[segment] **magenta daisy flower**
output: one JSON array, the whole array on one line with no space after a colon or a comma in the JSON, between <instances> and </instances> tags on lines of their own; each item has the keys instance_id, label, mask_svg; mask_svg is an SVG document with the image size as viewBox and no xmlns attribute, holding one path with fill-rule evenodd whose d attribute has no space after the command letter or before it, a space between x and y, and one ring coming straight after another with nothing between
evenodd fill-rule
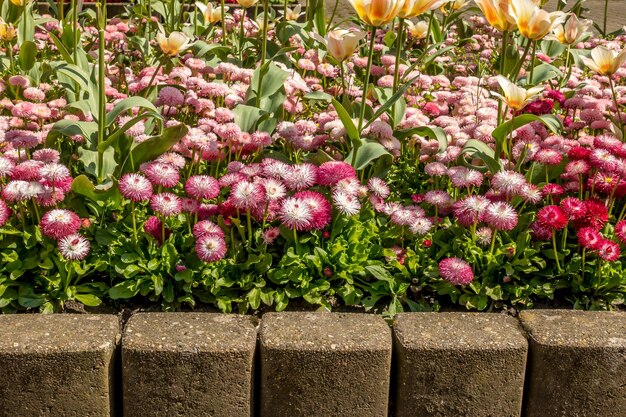
<instances>
[{"instance_id":1,"label":"magenta daisy flower","mask_svg":"<svg viewBox=\"0 0 626 417\"><path fill-rule=\"evenodd\" d=\"M311 212L311 220L309 226L310 229L322 230L329 224L332 218L332 206L324 196L318 192L308 191L302 191L295 194L294 198L298 199L308 206Z\"/></svg>"},{"instance_id":2,"label":"magenta daisy flower","mask_svg":"<svg viewBox=\"0 0 626 417\"><path fill-rule=\"evenodd\" d=\"M198 199L212 199L217 197L220 192L219 182L213 177L206 175L196 175L190 177L185 184L185 190L189 196Z\"/></svg>"},{"instance_id":3,"label":"magenta daisy flower","mask_svg":"<svg viewBox=\"0 0 626 417\"><path fill-rule=\"evenodd\" d=\"M626 220L620 220L615 226L614 231L616 236L622 243L626 243ZM0 225L2 225L1 216L0 214Z\"/></svg>"},{"instance_id":4,"label":"magenta daisy flower","mask_svg":"<svg viewBox=\"0 0 626 417\"><path fill-rule=\"evenodd\" d=\"M600 245L604 238L602 236L599 231L591 227L584 227L578 230L577 235L578 241L581 246L586 249L597 249Z\"/></svg>"},{"instance_id":5,"label":"magenta daisy flower","mask_svg":"<svg viewBox=\"0 0 626 417\"><path fill-rule=\"evenodd\" d=\"M68 260L82 260L86 258L90 251L90 242L84 237L78 234L70 234L58 240L57 245L60 252L63 257Z\"/></svg>"},{"instance_id":6,"label":"magenta daisy flower","mask_svg":"<svg viewBox=\"0 0 626 417\"><path fill-rule=\"evenodd\" d=\"M54 209L44 214L41 220L40 225L42 233L46 236L57 240L69 235L77 233L81 226L81 221L78 215L71 211L63 209Z\"/></svg>"},{"instance_id":7,"label":"magenta daisy flower","mask_svg":"<svg viewBox=\"0 0 626 417\"><path fill-rule=\"evenodd\" d=\"M450 258L446 258L439 262L438 268L440 276L445 280L455 285L465 285L471 283L474 279L474 275L471 266L466 262L459 258L454 257Z\"/></svg>"},{"instance_id":8,"label":"magenta daisy flower","mask_svg":"<svg viewBox=\"0 0 626 417\"><path fill-rule=\"evenodd\" d=\"M223 259L226 253L226 244L224 238L214 234L203 236L196 241L195 247L198 258L205 262L214 262Z\"/></svg>"},{"instance_id":9,"label":"magenta daisy flower","mask_svg":"<svg viewBox=\"0 0 626 417\"><path fill-rule=\"evenodd\" d=\"M153 189L151 182L143 176L135 173L129 173L131 174L126 174L120 179L119 184L120 193L126 198L134 202L148 201L152 195Z\"/></svg>"},{"instance_id":10,"label":"magenta daisy flower","mask_svg":"<svg viewBox=\"0 0 626 417\"><path fill-rule=\"evenodd\" d=\"M557 206L553 205L549 205L542 208L537 212L537 219L539 223L551 230L560 230L565 228L568 223L568 219L564 212Z\"/></svg>"},{"instance_id":11,"label":"magenta daisy flower","mask_svg":"<svg viewBox=\"0 0 626 417\"><path fill-rule=\"evenodd\" d=\"M330 161L321 164L317 171L317 181L319 185L330 186L337 184L341 180L349 178L356 178L356 173L353 167L348 163L340 161Z\"/></svg>"},{"instance_id":12,"label":"magenta daisy flower","mask_svg":"<svg viewBox=\"0 0 626 417\"><path fill-rule=\"evenodd\" d=\"M158 217L154 216L150 216L146 221L143 226L146 233L152 236L159 244L163 244L162 237L163 239L162 230L163 232L162 225L162 221ZM170 233L169 229L165 227L165 240L169 237Z\"/></svg>"},{"instance_id":13,"label":"magenta daisy flower","mask_svg":"<svg viewBox=\"0 0 626 417\"><path fill-rule=\"evenodd\" d=\"M514 208L509 203L497 201L498 202L491 202L485 210L484 221L491 227L496 230L500 230L509 231L515 228L518 222L518 215Z\"/></svg>"},{"instance_id":14,"label":"magenta daisy flower","mask_svg":"<svg viewBox=\"0 0 626 417\"><path fill-rule=\"evenodd\" d=\"M598 256L602 259L609 262L616 261L620 256L620 249L618 244L612 241L607 239L603 239L600 243L598 247Z\"/></svg>"},{"instance_id":15,"label":"magenta daisy flower","mask_svg":"<svg viewBox=\"0 0 626 417\"><path fill-rule=\"evenodd\" d=\"M156 194L151 197L150 202L151 208L156 212L166 217L178 215L182 209L182 204L181 199L177 196L171 193L159 193L161 194Z\"/></svg>"},{"instance_id":16,"label":"magenta daisy flower","mask_svg":"<svg viewBox=\"0 0 626 417\"><path fill-rule=\"evenodd\" d=\"M10 217L12 213L11 209L9 208L3 200L0 200L0 227L4 226Z\"/></svg>"},{"instance_id":17,"label":"magenta daisy flower","mask_svg":"<svg viewBox=\"0 0 626 417\"><path fill-rule=\"evenodd\" d=\"M577 198L573 197L567 197L561 201L560 206L565 214L570 220L575 219L579 219L585 216L587 210L586 206L582 201Z\"/></svg>"}]
</instances>

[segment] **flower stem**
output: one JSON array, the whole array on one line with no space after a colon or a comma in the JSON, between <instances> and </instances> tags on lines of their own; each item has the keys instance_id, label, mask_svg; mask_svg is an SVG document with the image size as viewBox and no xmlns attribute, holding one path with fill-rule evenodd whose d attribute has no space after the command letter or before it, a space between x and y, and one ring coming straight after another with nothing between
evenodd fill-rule
<instances>
[{"instance_id":1,"label":"flower stem","mask_svg":"<svg viewBox=\"0 0 626 417\"><path fill-rule=\"evenodd\" d=\"M265 72L263 67L264 67L266 59L267 47L267 35L268 19L269 11L268 4L268 0L264 0L263 3L263 33L262 38L261 61L259 75L258 88L256 96L256 101L257 107L260 107L260 103L262 90L263 77Z\"/></svg>"},{"instance_id":2,"label":"flower stem","mask_svg":"<svg viewBox=\"0 0 626 417\"><path fill-rule=\"evenodd\" d=\"M221 13L222 33L222 42L225 47L227 44L226 30L225 13L225 0L221 0Z\"/></svg>"},{"instance_id":3,"label":"flower stem","mask_svg":"<svg viewBox=\"0 0 626 417\"><path fill-rule=\"evenodd\" d=\"M363 94L361 102L360 113L357 131L360 135L362 130L365 113L366 103L368 92L370 75L374 49L376 33L376 27L371 26L371 36L368 53L368 58L365 75L363 82ZM356 162L356 149L353 155L353 162Z\"/></svg>"},{"instance_id":4,"label":"flower stem","mask_svg":"<svg viewBox=\"0 0 626 417\"><path fill-rule=\"evenodd\" d=\"M603 29L602 35L606 37L607 25L607 24L608 4L609 0L605 0L604 10L604 14Z\"/></svg>"},{"instance_id":5,"label":"flower stem","mask_svg":"<svg viewBox=\"0 0 626 417\"><path fill-rule=\"evenodd\" d=\"M494 252L496 239L497 233L497 229L493 229L492 238L490 248L490 254L492 257Z\"/></svg>"},{"instance_id":6,"label":"flower stem","mask_svg":"<svg viewBox=\"0 0 626 417\"><path fill-rule=\"evenodd\" d=\"M555 261L557 266L557 270L560 274L561 270L561 267L559 262L558 255L556 239L556 234L554 230L552 232L552 238L553 248L555 259Z\"/></svg>"},{"instance_id":7,"label":"flower stem","mask_svg":"<svg viewBox=\"0 0 626 417\"><path fill-rule=\"evenodd\" d=\"M132 218L133 228L133 232L134 242L136 246L138 240L137 235L136 219L135 208L135 201L131 202Z\"/></svg>"},{"instance_id":8,"label":"flower stem","mask_svg":"<svg viewBox=\"0 0 626 417\"><path fill-rule=\"evenodd\" d=\"M533 42L532 43L532 50L530 68L530 73L529 75L527 84L531 85L533 84L533 80L534 68L535 68L534 64L536 53L536 48L537 42L535 41Z\"/></svg>"},{"instance_id":9,"label":"flower stem","mask_svg":"<svg viewBox=\"0 0 626 417\"><path fill-rule=\"evenodd\" d=\"M253 235L251 221L251 212L250 208L246 208L247 219L248 239L247 245L249 249L250 248L252 247L252 239Z\"/></svg>"},{"instance_id":10,"label":"flower stem","mask_svg":"<svg viewBox=\"0 0 626 417\"><path fill-rule=\"evenodd\" d=\"M239 46L240 60L243 66L243 55L244 35L244 25L246 13L246 9L241 9L242 11L241 17L240 28Z\"/></svg>"},{"instance_id":11,"label":"flower stem","mask_svg":"<svg viewBox=\"0 0 626 417\"><path fill-rule=\"evenodd\" d=\"M511 81L514 82L516 81L518 77L522 67L530 49L530 47L532 43L532 41L528 40L528 42L525 47L523 54L514 70L512 74Z\"/></svg>"},{"instance_id":12,"label":"flower stem","mask_svg":"<svg viewBox=\"0 0 626 417\"><path fill-rule=\"evenodd\" d=\"M618 100L617 95L615 91L613 81L610 74L609 74L608 79L609 79L609 83L613 98L616 109L618 122L618 126L623 137L624 131L624 126L622 118Z\"/></svg>"}]
</instances>

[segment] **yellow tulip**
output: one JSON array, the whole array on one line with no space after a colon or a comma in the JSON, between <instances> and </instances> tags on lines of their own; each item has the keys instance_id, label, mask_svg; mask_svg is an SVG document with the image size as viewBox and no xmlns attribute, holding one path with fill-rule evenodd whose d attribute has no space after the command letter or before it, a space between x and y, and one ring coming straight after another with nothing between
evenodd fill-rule
<instances>
[{"instance_id":1,"label":"yellow tulip","mask_svg":"<svg viewBox=\"0 0 626 417\"><path fill-rule=\"evenodd\" d=\"M203 16L205 23L216 23L221 21L221 16L222 12L221 7L214 7L212 3L204 4L200 3L196 3L196 7L200 10ZM228 12L228 7L225 7L224 13Z\"/></svg>"},{"instance_id":2,"label":"yellow tulip","mask_svg":"<svg viewBox=\"0 0 626 417\"><path fill-rule=\"evenodd\" d=\"M318 33L311 33L311 36L318 41L326 46L329 54L338 61L341 62L345 60L352 55L357 48L359 41L365 37L367 33L360 31L350 31L343 29L329 31L324 39Z\"/></svg>"},{"instance_id":3,"label":"yellow tulip","mask_svg":"<svg viewBox=\"0 0 626 417\"><path fill-rule=\"evenodd\" d=\"M405 0L404 4L398 13L398 17L403 18L412 18L417 17L429 11L434 10L451 1L452 0Z\"/></svg>"},{"instance_id":4,"label":"yellow tulip","mask_svg":"<svg viewBox=\"0 0 626 417\"><path fill-rule=\"evenodd\" d=\"M516 110L521 110L530 102L535 99L544 88L543 86L539 86L528 89L528 90L518 86L502 76L497 76L497 80L504 94L502 95L498 93L492 92L493 95L499 98L510 108Z\"/></svg>"},{"instance_id":5,"label":"yellow tulip","mask_svg":"<svg viewBox=\"0 0 626 417\"><path fill-rule=\"evenodd\" d=\"M22 7L29 3L30 3L31 0L10 0L12 4L16 5L14 6L18 6Z\"/></svg>"},{"instance_id":6,"label":"yellow tulip","mask_svg":"<svg viewBox=\"0 0 626 417\"><path fill-rule=\"evenodd\" d=\"M360 19L369 25L376 27L384 25L392 21L398 14L404 3L404 0L349 0L352 6L357 13Z\"/></svg>"},{"instance_id":7,"label":"yellow tulip","mask_svg":"<svg viewBox=\"0 0 626 417\"><path fill-rule=\"evenodd\" d=\"M409 35L413 38L418 39L425 39L428 34L428 23L425 21L420 21L416 24L414 24L410 21L407 21L407 31Z\"/></svg>"},{"instance_id":8,"label":"yellow tulip","mask_svg":"<svg viewBox=\"0 0 626 417\"><path fill-rule=\"evenodd\" d=\"M489 24L497 30L501 32L507 31L515 28L515 23L510 21L509 11L511 0L474 0L478 7L480 8Z\"/></svg>"},{"instance_id":9,"label":"yellow tulip","mask_svg":"<svg viewBox=\"0 0 626 417\"><path fill-rule=\"evenodd\" d=\"M17 34L15 27L10 23L5 23L0 17L0 40L5 41L11 41L16 38Z\"/></svg>"},{"instance_id":10,"label":"yellow tulip","mask_svg":"<svg viewBox=\"0 0 626 417\"><path fill-rule=\"evenodd\" d=\"M591 58L581 57L584 64L595 72L601 75L613 75L626 61L626 49L625 49L618 53L603 46L598 46L591 51Z\"/></svg>"},{"instance_id":11,"label":"yellow tulip","mask_svg":"<svg viewBox=\"0 0 626 417\"><path fill-rule=\"evenodd\" d=\"M161 31L157 34L156 39L163 53L168 56L173 57L177 55L186 49L191 45L191 41L189 37L185 34L181 32L172 31L168 37Z\"/></svg>"},{"instance_id":12,"label":"yellow tulip","mask_svg":"<svg viewBox=\"0 0 626 417\"><path fill-rule=\"evenodd\" d=\"M564 20L564 13L560 12L554 12L550 13L540 8L531 0L512 0L509 10L511 21L515 23L521 35L531 40L539 40L546 36L553 28Z\"/></svg>"},{"instance_id":13,"label":"yellow tulip","mask_svg":"<svg viewBox=\"0 0 626 417\"><path fill-rule=\"evenodd\" d=\"M236 0L239 5L244 8L248 8L254 5L259 1L257 0Z\"/></svg>"},{"instance_id":14,"label":"yellow tulip","mask_svg":"<svg viewBox=\"0 0 626 417\"><path fill-rule=\"evenodd\" d=\"M578 43L580 39L584 36L588 28L592 25L592 21L587 19L579 20L577 16L572 13L566 23L562 25L558 25L553 28L553 34L546 36L546 39L551 40L555 40L562 44L571 45Z\"/></svg>"}]
</instances>

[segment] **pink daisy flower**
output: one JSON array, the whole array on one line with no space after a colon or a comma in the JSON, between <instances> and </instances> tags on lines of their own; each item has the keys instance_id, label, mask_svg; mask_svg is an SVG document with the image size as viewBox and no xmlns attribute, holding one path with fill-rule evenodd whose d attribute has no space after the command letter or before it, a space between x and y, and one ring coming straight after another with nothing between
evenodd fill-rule
<instances>
[{"instance_id":1,"label":"pink daisy flower","mask_svg":"<svg viewBox=\"0 0 626 417\"><path fill-rule=\"evenodd\" d=\"M488 225L496 230L500 230L509 231L515 228L518 222L518 215L514 208L509 203L503 202L491 202L485 210L484 220Z\"/></svg>"},{"instance_id":2,"label":"pink daisy flower","mask_svg":"<svg viewBox=\"0 0 626 417\"><path fill-rule=\"evenodd\" d=\"M372 177L368 182L368 189L375 195L385 200L390 195L390 191L389 187L385 181L381 179L376 177Z\"/></svg>"},{"instance_id":3,"label":"pink daisy flower","mask_svg":"<svg viewBox=\"0 0 626 417\"><path fill-rule=\"evenodd\" d=\"M195 224L193 228L193 236L197 239L204 236L211 235L215 235L219 236L223 238L224 236L224 232L219 226L212 222L207 220L203 220Z\"/></svg>"},{"instance_id":4,"label":"pink daisy flower","mask_svg":"<svg viewBox=\"0 0 626 417\"><path fill-rule=\"evenodd\" d=\"M72 234L61 238L57 241L57 246L61 254L65 259L74 261L78 260L82 260L86 258L90 251L90 242L84 237L78 234Z\"/></svg>"},{"instance_id":5,"label":"pink daisy flower","mask_svg":"<svg viewBox=\"0 0 626 417\"><path fill-rule=\"evenodd\" d=\"M158 162L150 163L145 172L144 172L152 184L163 187L170 188L178 184L179 180L179 173L177 169L171 165Z\"/></svg>"},{"instance_id":6,"label":"pink daisy flower","mask_svg":"<svg viewBox=\"0 0 626 417\"><path fill-rule=\"evenodd\" d=\"M292 197L285 199L278 215L279 219L287 228L299 230L301 231L309 229L314 216L309 205L299 199Z\"/></svg>"},{"instance_id":7,"label":"pink daisy flower","mask_svg":"<svg viewBox=\"0 0 626 417\"><path fill-rule=\"evenodd\" d=\"M152 195L153 191L153 187L149 180L139 174L131 173L123 175L119 182L120 193L126 198L134 202L148 201Z\"/></svg>"},{"instance_id":8,"label":"pink daisy flower","mask_svg":"<svg viewBox=\"0 0 626 417\"><path fill-rule=\"evenodd\" d=\"M213 199L220 195L220 187L218 181L213 177L206 175L194 175L189 178L185 184L185 190L189 196L198 199Z\"/></svg>"},{"instance_id":9,"label":"pink daisy flower","mask_svg":"<svg viewBox=\"0 0 626 417\"><path fill-rule=\"evenodd\" d=\"M290 166L286 174L283 179L289 189L299 191L310 187L316 184L317 180L317 171L318 169L315 165L308 163L301 164Z\"/></svg>"},{"instance_id":10,"label":"pink daisy flower","mask_svg":"<svg viewBox=\"0 0 626 417\"><path fill-rule=\"evenodd\" d=\"M276 239L280 234L280 228L276 227L274 227L267 230L263 233L263 240L267 245L271 245Z\"/></svg>"},{"instance_id":11,"label":"pink daisy flower","mask_svg":"<svg viewBox=\"0 0 626 417\"><path fill-rule=\"evenodd\" d=\"M156 212L166 217L178 215L182 209L182 204L181 199L177 196L171 193L159 193L161 194L156 194L151 197L150 202L151 208Z\"/></svg>"},{"instance_id":12,"label":"pink daisy flower","mask_svg":"<svg viewBox=\"0 0 626 417\"><path fill-rule=\"evenodd\" d=\"M232 202L233 206L239 209L254 209L264 204L265 200L265 190L261 184L247 181L242 181L233 185L230 195L230 199Z\"/></svg>"},{"instance_id":13,"label":"pink daisy flower","mask_svg":"<svg viewBox=\"0 0 626 417\"><path fill-rule=\"evenodd\" d=\"M491 184L493 189L508 196L513 196L519 194L523 186L527 184L526 179L523 174L513 171L500 171L493 176L491 180Z\"/></svg>"},{"instance_id":14,"label":"pink daisy flower","mask_svg":"<svg viewBox=\"0 0 626 417\"><path fill-rule=\"evenodd\" d=\"M205 262L214 262L223 259L226 253L226 244L224 238L217 235L212 234L210 235L205 235L196 240L195 248L198 258Z\"/></svg>"},{"instance_id":15,"label":"pink daisy flower","mask_svg":"<svg viewBox=\"0 0 626 417\"><path fill-rule=\"evenodd\" d=\"M459 258L454 257L450 258L446 258L439 262L438 268L440 276L445 280L455 285L465 285L471 283L474 279L474 275L471 266L466 262Z\"/></svg>"},{"instance_id":16,"label":"pink daisy flower","mask_svg":"<svg viewBox=\"0 0 626 417\"><path fill-rule=\"evenodd\" d=\"M42 233L46 236L57 240L69 235L77 233L81 226L81 221L78 215L71 211L63 209L54 209L45 213L41 220L40 225Z\"/></svg>"},{"instance_id":17,"label":"pink daisy flower","mask_svg":"<svg viewBox=\"0 0 626 417\"><path fill-rule=\"evenodd\" d=\"M162 233L163 229L162 228L162 221L158 217L154 216L150 216L146 221L143 226L146 233L152 236L159 244L163 244L162 237L163 239ZM169 237L170 232L169 229L165 228L165 240Z\"/></svg>"},{"instance_id":18,"label":"pink daisy flower","mask_svg":"<svg viewBox=\"0 0 626 417\"><path fill-rule=\"evenodd\" d=\"M453 208L454 216L461 225L468 227L482 221L486 209L489 205L490 201L484 197L480 196L468 196L454 203Z\"/></svg>"}]
</instances>

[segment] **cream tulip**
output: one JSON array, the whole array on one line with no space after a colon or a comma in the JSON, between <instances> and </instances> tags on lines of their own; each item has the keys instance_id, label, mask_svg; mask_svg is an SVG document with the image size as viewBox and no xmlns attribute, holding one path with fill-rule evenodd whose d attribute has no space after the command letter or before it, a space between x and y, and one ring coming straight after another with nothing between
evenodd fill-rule
<instances>
[{"instance_id":1,"label":"cream tulip","mask_svg":"<svg viewBox=\"0 0 626 417\"><path fill-rule=\"evenodd\" d=\"M613 75L626 61L626 49L625 49L618 53L603 46L598 46L591 51L591 58L581 57L584 64L595 72L601 75Z\"/></svg>"},{"instance_id":2,"label":"cream tulip","mask_svg":"<svg viewBox=\"0 0 626 417\"><path fill-rule=\"evenodd\" d=\"M325 45L330 55L338 61L342 62L352 55L357 48L360 40L366 36L366 33L362 31L351 31L343 29L336 29L328 32L323 39L318 33L311 33L311 36L319 42Z\"/></svg>"},{"instance_id":3,"label":"cream tulip","mask_svg":"<svg viewBox=\"0 0 626 417\"><path fill-rule=\"evenodd\" d=\"M452 9L455 10L459 10L465 6L467 3L468 5L469 0L452 0Z\"/></svg>"},{"instance_id":4,"label":"cream tulip","mask_svg":"<svg viewBox=\"0 0 626 417\"><path fill-rule=\"evenodd\" d=\"M205 4L197 2L195 6L199 9L203 16L205 23L216 23L221 21L221 17L222 13L221 7L214 7L212 3ZM224 13L228 11L228 7L225 6Z\"/></svg>"},{"instance_id":5,"label":"cream tulip","mask_svg":"<svg viewBox=\"0 0 626 417\"><path fill-rule=\"evenodd\" d=\"M561 12L555 12L549 13L539 7L531 0L511 0L511 4L509 11L510 21L515 23L521 35L530 40L539 40L545 37L554 27L563 22L565 15Z\"/></svg>"},{"instance_id":6,"label":"cream tulip","mask_svg":"<svg viewBox=\"0 0 626 417\"><path fill-rule=\"evenodd\" d=\"M166 36L164 32L161 31L157 34L156 39L163 53L168 56L173 57L177 55L181 52L187 49L192 43L189 37L185 34L181 32L171 32L169 36Z\"/></svg>"},{"instance_id":7,"label":"cream tulip","mask_svg":"<svg viewBox=\"0 0 626 417\"><path fill-rule=\"evenodd\" d=\"M236 0L239 5L244 8L248 8L255 5L258 1L259 0Z\"/></svg>"},{"instance_id":8,"label":"cream tulip","mask_svg":"<svg viewBox=\"0 0 626 417\"><path fill-rule=\"evenodd\" d=\"M503 94L492 92L493 95L499 98L510 108L514 110L522 110L527 104L533 100L543 91L544 87L540 86L527 89L522 88L511 82L506 78L502 76L497 76L497 80L503 92Z\"/></svg>"},{"instance_id":9,"label":"cream tulip","mask_svg":"<svg viewBox=\"0 0 626 417\"><path fill-rule=\"evenodd\" d=\"M404 0L349 0L361 20L371 26L379 27L392 21L398 14L404 4Z\"/></svg>"},{"instance_id":10,"label":"cream tulip","mask_svg":"<svg viewBox=\"0 0 626 417\"><path fill-rule=\"evenodd\" d=\"M301 5L299 4L295 6L293 10L287 7L285 11L280 11L284 16L285 20L290 21L297 21L302 14L301 9Z\"/></svg>"},{"instance_id":11,"label":"cream tulip","mask_svg":"<svg viewBox=\"0 0 626 417\"><path fill-rule=\"evenodd\" d=\"M414 25L412 21L407 21L407 31L410 37L417 39L423 39L427 37L428 31L428 22L424 21L420 21Z\"/></svg>"},{"instance_id":12,"label":"cream tulip","mask_svg":"<svg viewBox=\"0 0 626 417\"><path fill-rule=\"evenodd\" d=\"M398 17L403 18L412 18L417 17L429 11L435 10L445 4L450 2L452 0L405 0L405 1L398 14Z\"/></svg>"},{"instance_id":13,"label":"cream tulip","mask_svg":"<svg viewBox=\"0 0 626 417\"><path fill-rule=\"evenodd\" d=\"M555 26L553 29L553 33L545 37L545 39L558 41L559 43L567 45L573 45L579 42L581 38L585 35L588 28L592 25L592 21L587 19L579 20L577 16L572 13L565 24Z\"/></svg>"},{"instance_id":14,"label":"cream tulip","mask_svg":"<svg viewBox=\"0 0 626 417\"><path fill-rule=\"evenodd\" d=\"M474 0L478 7L480 8L489 24L497 30L502 32L511 30L515 28L515 23L510 21L509 11L511 0Z\"/></svg>"}]
</instances>

